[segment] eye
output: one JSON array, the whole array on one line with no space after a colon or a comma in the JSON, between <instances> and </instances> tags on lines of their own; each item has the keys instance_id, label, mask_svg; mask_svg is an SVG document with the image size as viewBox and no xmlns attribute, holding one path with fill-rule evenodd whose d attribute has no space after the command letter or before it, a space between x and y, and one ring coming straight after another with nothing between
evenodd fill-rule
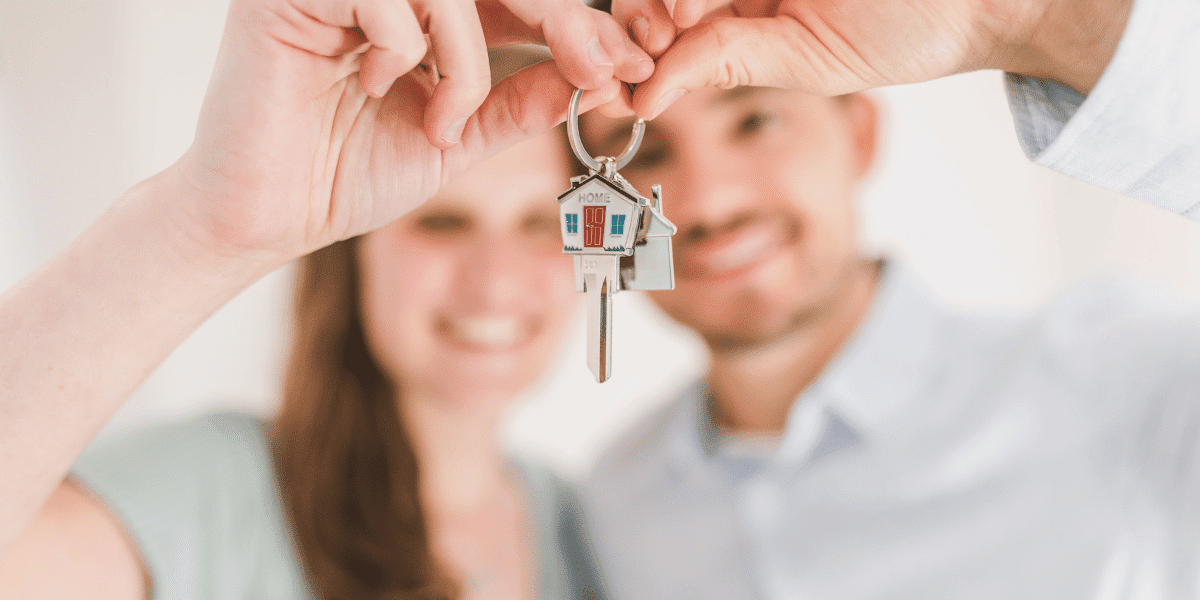
<instances>
[{"instance_id":1,"label":"eye","mask_svg":"<svg viewBox=\"0 0 1200 600\"><path fill-rule=\"evenodd\" d=\"M736 136L741 137L752 136L767 127L773 120L773 116L765 112L759 111L754 111L744 116L738 123L736 129Z\"/></svg>"},{"instance_id":2,"label":"eye","mask_svg":"<svg viewBox=\"0 0 1200 600\"><path fill-rule=\"evenodd\" d=\"M470 229L470 221L465 215L449 211L438 211L427 213L418 217L413 226L418 232L428 235L439 237L447 237L463 233Z\"/></svg>"},{"instance_id":3,"label":"eye","mask_svg":"<svg viewBox=\"0 0 1200 600\"><path fill-rule=\"evenodd\" d=\"M558 218L558 214L544 214L536 214L527 216L522 223L522 228L525 233L532 237L541 239L560 240L560 230Z\"/></svg>"},{"instance_id":4,"label":"eye","mask_svg":"<svg viewBox=\"0 0 1200 600\"><path fill-rule=\"evenodd\" d=\"M664 144L655 144L649 145L643 144L633 160L626 168L634 170L647 170L657 168L665 165L671 156L668 147Z\"/></svg>"}]
</instances>

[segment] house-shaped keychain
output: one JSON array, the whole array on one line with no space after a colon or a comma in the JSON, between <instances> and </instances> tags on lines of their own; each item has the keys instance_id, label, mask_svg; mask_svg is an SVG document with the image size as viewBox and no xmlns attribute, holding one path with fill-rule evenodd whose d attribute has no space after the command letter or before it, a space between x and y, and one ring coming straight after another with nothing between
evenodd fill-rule
<instances>
[{"instance_id":1,"label":"house-shaped keychain","mask_svg":"<svg viewBox=\"0 0 1200 600\"><path fill-rule=\"evenodd\" d=\"M559 197L564 253L574 255L576 289L581 292L585 291L582 261L587 255L620 256L619 290L655 290L674 289L672 262L671 237L677 229L662 213L661 187L652 186L652 200L644 198L617 174L612 181L599 173L590 175L571 178L572 188Z\"/></svg>"},{"instance_id":2,"label":"house-shaped keychain","mask_svg":"<svg viewBox=\"0 0 1200 600\"><path fill-rule=\"evenodd\" d=\"M594 158L585 149L579 136L578 111L583 89L576 89L569 103L567 125L568 140L575 155L590 170L590 175L573 177L570 189L559 197L563 253L573 255L576 289L586 294L587 340L587 363L597 382L605 382L612 374L613 296L620 290L661 290L674 288L671 239L677 228L663 216L661 187L652 185L652 201L642 197L617 171L633 159L645 131L645 122L639 119L634 122L631 139L619 156Z\"/></svg>"}]
</instances>

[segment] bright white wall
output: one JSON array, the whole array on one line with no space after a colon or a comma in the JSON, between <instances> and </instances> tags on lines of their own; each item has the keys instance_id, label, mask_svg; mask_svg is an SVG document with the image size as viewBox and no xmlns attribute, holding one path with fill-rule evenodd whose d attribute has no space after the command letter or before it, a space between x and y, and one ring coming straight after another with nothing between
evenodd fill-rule
<instances>
[{"instance_id":1,"label":"bright white wall","mask_svg":"<svg viewBox=\"0 0 1200 600\"><path fill-rule=\"evenodd\" d=\"M998 73L978 73L921 85L892 88L877 94L884 106L885 130L879 168L863 193L864 244L905 258L942 295L961 304L1030 305L1083 276L1103 272L1135 273L1173 283L1186 293L1200 297L1200 225L1032 166L1018 149ZM225 2L125 0L0 2L0 289L6 288L65 245L127 187L172 162L188 146L224 21ZM602 386L595 384L584 366L582 326L577 326L557 364L514 416L507 437L521 451L543 456L570 474L579 471L617 430L704 370L704 354L692 338L663 318L642 298L630 292L617 297L615 378ZM254 285L205 324L146 381L110 426L109 432L219 407L231 407L265 413L273 409L288 327L286 315L291 273L286 268Z\"/></svg>"},{"instance_id":2,"label":"bright white wall","mask_svg":"<svg viewBox=\"0 0 1200 600\"><path fill-rule=\"evenodd\" d=\"M188 147L220 39L227 3L199 1L161 3L144 0L100 1L0 2L0 187L0 249L0 286L5 287L55 253L87 226L127 187L169 165ZM120 426L192 413L218 403L264 411L272 405L285 326L277 308L288 291L287 273L276 273L250 288L199 330L138 390L113 425Z\"/></svg>"}]
</instances>

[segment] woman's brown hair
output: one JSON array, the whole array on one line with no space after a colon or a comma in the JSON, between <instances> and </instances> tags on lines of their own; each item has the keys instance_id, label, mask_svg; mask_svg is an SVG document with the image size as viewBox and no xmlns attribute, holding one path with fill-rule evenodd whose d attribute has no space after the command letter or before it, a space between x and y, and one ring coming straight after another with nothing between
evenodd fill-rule
<instances>
[{"instance_id":1,"label":"woman's brown hair","mask_svg":"<svg viewBox=\"0 0 1200 600\"><path fill-rule=\"evenodd\" d=\"M445 600L458 596L458 587L440 568L433 555L419 493L419 475L416 456L396 405L397 393L367 348L360 315L358 237L323 248L301 260L296 286L294 338L284 380L282 409L275 422L272 438L278 481L293 537L315 595L323 600ZM549 57L547 52L535 47L514 47L491 52L491 69L496 80Z\"/></svg>"},{"instance_id":2,"label":"woman's brown hair","mask_svg":"<svg viewBox=\"0 0 1200 600\"><path fill-rule=\"evenodd\" d=\"M300 263L295 301L295 336L285 377L283 408L275 423L273 445L280 489L298 550L315 594L325 600L445 600L456 595L448 579L440 572L430 550L429 536L418 493L418 470L413 448L398 413L392 388L366 347L359 311L357 238L329 246L304 258Z\"/></svg>"}]
</instances>

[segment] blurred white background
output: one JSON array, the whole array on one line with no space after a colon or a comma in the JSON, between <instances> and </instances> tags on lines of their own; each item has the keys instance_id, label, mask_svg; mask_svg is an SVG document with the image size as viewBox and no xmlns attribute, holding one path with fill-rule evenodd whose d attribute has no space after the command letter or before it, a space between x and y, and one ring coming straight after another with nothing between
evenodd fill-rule
<instances>
[{"instance_id":1,"label":"blurred white background","mask_svg":"<svg viewBox=\"0 0 1200 600\"><path fill-rule=\"evenodd\" d=\"M880 91L885 118L881 161L862 199L865 246L907 260L939 294L960 305L1028 306L1085 277L1103 273L1132 274L1167 282L1191 297L1200 298L1200 225L1032 165L1024 158L1015 139L999 72L984 72ZM203 0L0 1L0 291L10 286L68 243L129 186L170 164L189 144L221 34L227 2ZM514 414L505 437L516 450L546 459L568 475L579 473L620 429L704 371L705 356L695 340L656 312L644 298L628 292L617 297L615 377L608 384L596 385L584 365L583 330L577 324L557 364ZM284 269L255 284L206 323L145 382L104 433L218 408L269 414L278 402L277 388L289 329L290 269Z\"/></svg>"}]
</instances>

